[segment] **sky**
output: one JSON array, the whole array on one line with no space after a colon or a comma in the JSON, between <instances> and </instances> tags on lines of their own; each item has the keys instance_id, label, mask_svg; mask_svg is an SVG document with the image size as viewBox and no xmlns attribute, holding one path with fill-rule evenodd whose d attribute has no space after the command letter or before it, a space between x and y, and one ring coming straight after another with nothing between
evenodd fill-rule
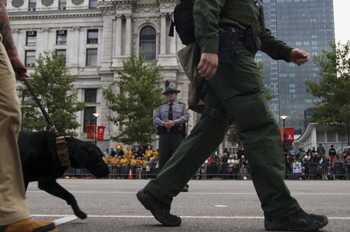
<instances>
[{"instance_id":1,"label":"sky","mask_svg":"<svg viewBox=\"0 0 350 232\"><path fill-rule=\"evenodd\" d=\"M340 41L344 43L346 41L350 41L350 0L333 0L334 4L335 27L336 41Z\"/></svg>"}]
</instances>

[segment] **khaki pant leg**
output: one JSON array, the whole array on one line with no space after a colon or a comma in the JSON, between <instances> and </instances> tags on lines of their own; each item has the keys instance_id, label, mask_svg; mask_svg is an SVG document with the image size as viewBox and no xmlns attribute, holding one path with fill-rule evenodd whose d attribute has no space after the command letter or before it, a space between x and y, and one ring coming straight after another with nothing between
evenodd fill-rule
<instances>
[{"instance_id":1,"label":"khaki pant leg","mask_svg":"<svg viewBox=\"0 0 350 232\"><path fill-rule=\"evenodd\" d=\"M21 164L17 142L17 138L20 127L21 120L20 106L16 91L16 82L14 73L3 44L0 41L0 225L6 225L29 217L28 210L25 201L25 193L23 177Z\"/></svg>"}]
</instances>

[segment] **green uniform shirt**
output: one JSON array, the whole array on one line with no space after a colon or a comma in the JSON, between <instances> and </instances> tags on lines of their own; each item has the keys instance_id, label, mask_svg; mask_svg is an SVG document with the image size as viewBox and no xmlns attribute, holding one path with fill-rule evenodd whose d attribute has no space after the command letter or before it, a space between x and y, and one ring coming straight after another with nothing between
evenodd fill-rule
<instances>
[{"instance_id":1,"label":"green uniform shirt","mask_svg":"<svg viewBox=\"0 0 350 232\"><path fill-rule=\"evenodd\" d=\"M202 52L209 53L218 53L219 43L219 36L220 24L225 23L239 23L244 26L251 26L258 32L261 42L261 50L274 59L282 59L289 62L290 60L290 55L292 48L288 47L285 43L274 38L269 30L265 28L259 5L260 0L195 0L194 7L194 13L195 31L196 39L200 47Z\"/></svg>"}]
</instances>

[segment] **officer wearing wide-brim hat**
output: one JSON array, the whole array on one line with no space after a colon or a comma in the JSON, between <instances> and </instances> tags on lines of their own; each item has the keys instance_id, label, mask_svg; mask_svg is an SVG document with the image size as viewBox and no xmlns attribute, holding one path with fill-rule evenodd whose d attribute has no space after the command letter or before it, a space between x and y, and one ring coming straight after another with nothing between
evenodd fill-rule
<instances>
[{"instance_id":1,"label":"officer wearing wide-brim hat","mask_svg":"<svg viewBox=\"0 0 350 232\"><path fill-rule=\"evenodd\" d=\"M165 83L165 89L162 94L166 96L167 102L161 105L157 111L154 117L154 123L157 129L159 136L159 148L160 152L159 165L160 170L164 165L170 158L176 149L184 138L186 134L186 123L188 122L189 116L185 104L177 101L177 94L181 92L176 88L176 84L167 80Z\"/></svg>"},{"instance_id":2,"label":"officer wearing wide-brim hat","mask_svg":"<svg viewBox=\"0 0 350 232\"><path fill-rule=\"evenodd\" d=\"M168 96L166 95L177 94L181 92L178 90L177 91L176 84L172 82L166 81L165 85L166 85L165 89L162 94L166 96Z\"/></svg>"}]
</instances>

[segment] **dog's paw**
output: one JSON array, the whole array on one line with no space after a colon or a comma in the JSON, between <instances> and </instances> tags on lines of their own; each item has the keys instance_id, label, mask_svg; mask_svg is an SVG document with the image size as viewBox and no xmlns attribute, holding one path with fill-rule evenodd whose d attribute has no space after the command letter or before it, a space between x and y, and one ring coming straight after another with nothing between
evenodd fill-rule
<instances>
[{"instance_id":1,"label":"dog's paw","mask_svg":"<svg viewBox=\"0 0 350 232\"><path fill-rule=\"evenodd\" d=\"M78 210L75 210L74 213L78 218L83 220L87 218L87 214L82 211Z\"/></svg>"}]
</instances>

